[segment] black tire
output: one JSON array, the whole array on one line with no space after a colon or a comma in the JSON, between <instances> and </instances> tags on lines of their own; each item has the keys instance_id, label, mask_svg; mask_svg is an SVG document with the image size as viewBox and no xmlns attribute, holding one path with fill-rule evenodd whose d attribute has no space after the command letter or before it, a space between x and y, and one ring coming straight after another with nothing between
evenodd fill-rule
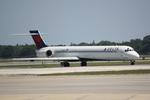
<instances>
[{"instance_id":1,"label":"black tire","mask_svg":"<svg viewBox=\"0 0 150 100\"><path fill-rule=\"evenodd\" d=\"M87 66L87 62L85 61L81 61L81 66Z\"/></svg>"},{"instance_id":2,"label":"black tire","mask_svg":"<svg viewBox=\"0 0 150 100\"><path fill-rule=\"evenodd\" d=\"M61 66L66 67L70 67L70 63L66 61L65 62L61 62Z\"/></svg>"},{"instance_id":3,"label":"black tire","mask_svg":"<svg viewBox=\"0 0 150 100\"><path fill-rule=\"evenodd\" d=\"M135 61L133 60L134 61L130 61L130 65L135 65Z\"/></svg>"}]
</instances>

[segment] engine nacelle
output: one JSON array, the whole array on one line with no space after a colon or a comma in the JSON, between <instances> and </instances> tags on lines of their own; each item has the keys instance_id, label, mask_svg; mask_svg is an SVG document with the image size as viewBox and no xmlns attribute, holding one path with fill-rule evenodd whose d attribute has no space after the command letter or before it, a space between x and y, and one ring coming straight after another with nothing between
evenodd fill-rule
<instances>
[{"instance_id":1,"label":"engine nacelle","mask_svg":"<svg viewBox=\"0 0 150 100\"><path fill-rule=\"evenodd\" d=\"M40 49L42 50L37 50L36 53L37 57L45 57L43 58L48 57L52 57L54 54L54 50L50 49Z\"/></svg>"},{"instance_id":2,"label":"engine nacelle","mask_svg":"<svg viewBox=\"0 0 150 100\"><path fill-rule=\"evenodd\" d=\"M46 56L49 57L53 55L53 52L51 50L47 50L46 52Z\"/></svg>"}]
</instances>

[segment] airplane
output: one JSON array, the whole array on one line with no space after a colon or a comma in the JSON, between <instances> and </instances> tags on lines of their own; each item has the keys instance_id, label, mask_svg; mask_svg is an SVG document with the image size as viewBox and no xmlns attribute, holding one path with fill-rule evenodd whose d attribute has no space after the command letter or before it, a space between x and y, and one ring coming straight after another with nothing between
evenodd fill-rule
<instances>
[{"instance_id":1,"label":"airplane","mask_svg":"<svg viewBox=\"0 0 150 100\"><path fill-rule=\"evenodd\" d=\"M46 45L41 36L38 30L31 30L29 31L36 46L36 52L37 58L20 58L16 59L19 60L38 61L47 61L45 60L57 61L61 62L61 66L68 67L70 66L70 63L68 62L79 61L82 63L79 65L83 66L87 66L87 61L130 61L130 64L133 65L135 64L135 60L139 58L140 57L139 55L132 47L128 46L92 46L50 46Z\"/></svg>"}]
</instances>

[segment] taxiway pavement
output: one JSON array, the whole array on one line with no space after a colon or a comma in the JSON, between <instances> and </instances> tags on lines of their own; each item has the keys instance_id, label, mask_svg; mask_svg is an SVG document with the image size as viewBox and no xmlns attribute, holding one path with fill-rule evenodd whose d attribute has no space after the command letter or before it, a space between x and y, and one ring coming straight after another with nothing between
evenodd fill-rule
<instances>
[{"instance_id":1,"label":"taxiway pavement","mask_svg":"<svg viewBox=\"0 0 150 100\"><path fill-rule=\"evenodd\" d=\"M150 96L150 74L139 74L137 75L95 75L89 76L91 75L81 76L0 76L0 99L3 100L149 100Z\"/></svg>"},{"instance_id":2,"label":"taxiway pavement","mask_svg":"<svg viewBox=\"0 0 150 100\"><path fill-rule=\"evenodd\" d=\"M133 70L150 70L150 65L122 65L118 66L99 66L93 67L95 66L79 67L66 67L50 68L4 68L0 69L0 75L39 75L52 74L65 73L80 72L97 72L112 71L118 71Z\"/></svg>"}]
</instances>

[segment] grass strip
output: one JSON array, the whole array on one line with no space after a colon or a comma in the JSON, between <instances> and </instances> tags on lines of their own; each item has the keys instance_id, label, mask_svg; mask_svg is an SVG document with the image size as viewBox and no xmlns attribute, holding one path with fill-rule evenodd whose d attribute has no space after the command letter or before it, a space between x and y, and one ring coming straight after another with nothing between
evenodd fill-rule
<instances>
[{"instance_id":1,"label":"grass strip","mask_svg":"<svg viewBox=\"0 0 150 100\"><path fill-rule=\"evenodd\" d=\"M0 66L0 68L52 68L61 67L59 63L53 64L49 64L45 63L41 64L36 64L36 61L34 64L34 62L30 64L27 63L31 63L29 62L23 62L28 64L29 65L21 65L17 64L19 65L15 65L11 64L13 65L8 65ZM100 61L98 62L88 62L88 66L110 66L125 65L130 65L129 61ZM150 64L150 60L137 60L135 64L138 65L142 65L140 64L145 65L146 65ZM80 66L80 62L76 63L70 63L71 66L69 67L79 67ZM15 63L14 61L13 63Z\"/></svg>"},{"instance_id":2,"label":"grass strip","mask_svg":"<svg viewBox=\"0 0 150 100\"><path fill-rule=\"evenodd\" d=\"M125 70L123 71L102 71L88 72L78 72L64 73L48 74L43 74L37 76L55 76L68 75L114 75L127 74L150 74L150 70Z\"/></svg>"}]
</instances>

